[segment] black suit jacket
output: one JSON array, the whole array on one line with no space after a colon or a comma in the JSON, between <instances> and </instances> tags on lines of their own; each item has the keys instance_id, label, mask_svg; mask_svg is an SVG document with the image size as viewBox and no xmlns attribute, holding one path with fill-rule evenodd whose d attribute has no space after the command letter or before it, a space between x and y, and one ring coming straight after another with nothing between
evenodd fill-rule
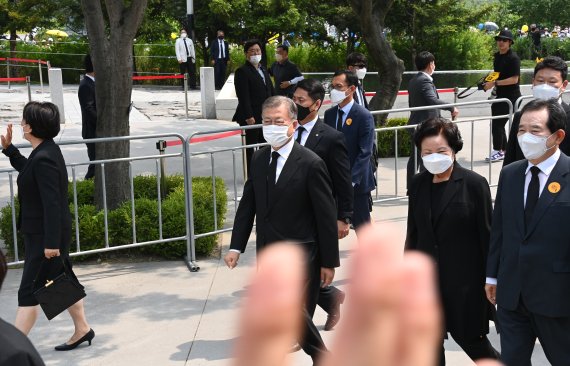
<instances>
[{"instance_id":1,"label":"black suit jacket","mask_svg":"<svg viewBox=\"0 0 570 366\"><path fill-rule=\"evenodd\" d=\"M520 110L514 115L509 134L509 137L502 166L504 167L516 161L522 160L526 159L519 146L517 136L520 123ZM566 134L565 138L559 146L560 150L566 155L570 155L570 106L564 102L562 102L562 106L566 114L566 126L565 130Z\"/></svg>"},{"instance_id":2,"label":"black suit jacket","mask_svg":"<svg viewBox=\"0 0 570 366\"><path fill-rule=\"evenodd\" d=\"M354 192L358 194L367 194L373 190L376 186L372 161L372 152L376 135L374 129L374 119L368 110L356 103L355 102L349 112L342 130L348 152L351 169L351 177L352 183L355 183ZM335 130L336 128L338 109L338 105L325 111L324 122ZM346 122L350 120L350 124Z\"/></svg>"},{"instance_id":3,"label":"black suit jacket","mask_svg":"<svg viewBox=\"0 0 570 366\"><path fill-rule=\"evenodd\" d=\"M433 175L427 171L422 172L415 176L411 183L409 191L409 207L406 246L406 250L419 250L428 254L437 262L438 275L447 331L464 339L474 339L489 332L488 321L494 318L494 308L487 300L484 292L486 263L488 251L492 210L489 186L485 178L456 164L435 213L432 209L431 194Z\"/></svg>"},{"instance_id":4,"label":"black suit jacket","mask_svg":"<svg viewBox=\"0 0 570 366\"><path fill-rule=\"evenodd\" d=\"M409 100L409 107L417 107L448 104L447 102L440 100L435 86L432 80L430 80L426 74L422 72L418 72L409 82L408 86ZM414 111L410 113L410 117L408 121L408 125L416 125L430 118L439 117L441 114L439 109L433 109L431 110ZM448 110L452 112L453 108L446 108Z\"/></svg>"},{"instance_id":5,"label":"black suit jacket","mask_svg":"<svg viewBox=\"0 0 570 366\"><path fill-rule=\"evenodd\" d=\"M12 325L0 319L0 366L43 366L45 365L37 351L27 337Z\"/></svg>"},{"instance_id":6,"label":"black suit jacket","mask_svg":"<svg viewBox=\"0 0 570 366\"><path fill-rule=\"evenodd\" d=\"M251 173L245 184L242 198L237 210L232 233L230 248L244 252L252 229L254 218L256 218L257 248L259 250L270 243L286 240L313 245L317 242L321 267L333 268L340 266L336 216L336 209L329 175L324 162L315 153L295 143L276 183L272 200L268 203L267 192L267 181L271 150L269 146L261 148L252 156Z\"/></svg>"},{"instance_id":7,"label":"black suit jacket","mask_svg":"<svg viewBox=\"0 0 570 366\"><path fill-rule=\"evenodd\" d=\"M95 82L87 76L85 76L80 83L78 91L78 95L82 116L82 137L85 139L96 137L97 113L96 108L96 103Z\"/></svg>"},{"instance_id":8,"label":"black suit jacket","mask_svg":"<svg viewBox=\"0 0 570 366\"><path fill-rule=\"evenodd\" d=\"M337 208L337 218L342 219L347 217L351 219L353 211L353 189L351 179L351 175L350 164L343 134L327 125L319 118L312 129L306 141L304 146L314 152L325 162L331 178L333 190L333 194L336 198Z\"/></svg>"},{"instance_id":9,"label":"black suit jacket","mask_svg":"<svg viewBox=\"0 0 570 366\"><path fill-rule=\"evenodd\" d=\"M550 317L570 317L570 226L567 221L570 216L570 158L562 153L551 173L537 203L530 224L525 228L524 215L524 194L525 172L528 165L528 160L517 161L505 167L500 174L493 216L489 255L487 263L487 277L497 278L497 304L505 309L515 311L521 298L530 312Z\"/></svg>"},{"instance_id":10,"label":"black suit jacket","mask_svg":"<svg viewBox=\"0 0 570 366\"><path fill-rule=\"evenodd\" d=\"M28 158L24 158L13 144L2 152L9 157L11 165L19 172L17 180L18 188L18 197L20 204L20 231L24 234L43 234L43 246L47 249L65 249L61 247L70 241L71 219L67 194L68 190L68 175L63 156L59 147L52 139L46 139L32 151Z\"/></svg>"},{"instance_id":11,"label":"black suit jacket","mask_svg":"<svg viewBox=\"0 0 570 366\"><path fill-rule=\"evenodd\" d=\"M230 58L229 49L228 43L224 40L223 42L225 55L225 58L221 59L219 57L219 52L220 48L219 45L219 41L216 37L213 41L210 41L212 45L210 51L211 56L213 60L217 61L218 60L223 60L226 62L228 62Z\"/></svg>"},{"instance_id":12,"label":"black suit jacket","mask_svg":"<svg viewBox=\"0 0 570 366\"><path fill-rule=\"evenodd\" d=\"M359 79L358 90L354 93L353 97L355 102L358 103L358 100L357 93L360 91L363 101L363 105L361 105L367 109L369 109L369 105L365 95L366 92L364 91L362 83Z\"/></svg>"},{"instance_id":13,"label":"black suit jacket","mask_svg":"<svg viewBox=\"0 0 570 366\"><path fill-rule=\"evenodd\" d=\"M261 124L261 119L262 105L265 100L271 96L275 95L275 91L270 77L267 71L263 66L259 66L262 70L265 77L265 82L255 67L251 63L247 62L235 71L234 82L235 89L238 100L238 105L232 120L237 122L241 125L246 125L245 120L251 117L255 118L256 124Z\"/></svg>"}]
</instances>

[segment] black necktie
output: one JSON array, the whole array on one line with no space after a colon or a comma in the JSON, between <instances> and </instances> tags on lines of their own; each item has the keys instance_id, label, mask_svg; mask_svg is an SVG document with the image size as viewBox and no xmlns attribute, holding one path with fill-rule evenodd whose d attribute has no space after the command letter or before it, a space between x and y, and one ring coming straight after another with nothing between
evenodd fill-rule
<instances>
[{"instance_id":1,"label":"black necktie","mask_svg":"<svg viewBox=\"0 0 570 366\"><path fill-rule=\"evenodd\" d=\"M271 161L269 167L267 179L267 193L268 203L271 198L271 195L276 183L276 177L277 161L280 155L278 152L274 151L271 155Z\"/></svg>"},{"instance_id":2,"label":"black necktie","mask_svg":"<svg viewBox=\"0 0 570 366\"><path fill-rule=\"evenodd\" d=\"M343 123L343 116L344 112L339 107L338 111L337 126L336 126L338 131L342 131Z\"/></svg>"},{"instance_id":3,"label":"black necktie","mask_svg":"<svg viewBox=\"0 0 570 366\"><path fill-rule=\"evenodd\" d=\"M186 51L188 57L189 55L189 51L186 41L186 39L183 39L183 41Z\"/></svg>"},{"instance_id":4,"label":"black necktie","mask_svg":"<svg viewBox=\"0 0 570 366\"><path fill-rule=\"evenodd\" d=\"M300 125L297 129L297 135L296 142L300 144L301 144L302 136L302 135L305 130L305 128L301 126Z\"/></svg>"},{"instance_id":5,"label":"black necktie","mask_svg":"<svg viewBox=\"0 0 570 366\"><path fill-rule=\"evenodd\" d=\"M534 211L539 198L539 194L540 184L538 176L540 170L536 165L530 168L532 176L527 190L527 194L525 208L525 225L528 226L532 217Z\"/></svg>"}]
</instances>

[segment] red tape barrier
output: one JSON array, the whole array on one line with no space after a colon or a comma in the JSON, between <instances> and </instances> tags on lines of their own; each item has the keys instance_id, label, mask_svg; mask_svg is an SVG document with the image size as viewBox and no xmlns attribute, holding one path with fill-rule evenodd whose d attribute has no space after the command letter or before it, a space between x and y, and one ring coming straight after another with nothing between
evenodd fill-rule
<instances>
[{"instance_id":1,"label":"red tape barrier","mask_svg":"<svg viewBox=\"0 0 570 366\"><path fill-rule=\"evenodd\" d=\"M185 75L179 74L175 74L177 75L166 75L146 76L134 76L133 75L132 80L151 80L170 79L183 79Z\"/></svg>"},{"instance_id":2,"label":"red tape barrier","mask_svg":"<svg viewBox=\"0 0 570 366\"><path fill-rule=\"evenodd\" d=\"M451 93L455 92L455 89L453 88L449 88L445 89L437 89L437 92L440 93ZM398 91L398 96L407 95L409 94L407 90L401 90L403 91ZM375 96L376 92L366 92L365 95L367 97ZM327 105L331 103L331 101L330 100L326 100L321 104L326 105Z\"/></svg>"},{"instance_id":3,"label":"red tape barrier","mask_svg":"<svg viewBox=\"0 0 570 366\"><path fill-rule=\"evenodd\" d=\"M29 63L36 63L47 64L47 61L41 60L28 59L18 58L11 58L7 57L9 58L0 58L0 61L7 61L5 60L11 61Z\"/></svg>"},{"instance_id":4,"label":"red tape barrier","mask_svg":"<svg viewBox=\"0 0 570 366\"><path fill-rule=\"evenodd\" d=\"M0 78L0 82L25 82L27 81L26 77L21 77L17 78Z\"/></svg>"},{"instance_id":5,"label":"red tape barrier","mask_svg":"<svg viewBox=\"0 0 570 366\"><path fill-rule=\"evenodd\" d=\"M196 143L210 141L224 138L241 134L241 130L236 130L238 131L232 131L205 136L197 137L190 139L189 143ZM181 145L183 141L179 140L175 140L171 141L167 141L165 146L174 146Z\"/></svg>"}]
</instances>

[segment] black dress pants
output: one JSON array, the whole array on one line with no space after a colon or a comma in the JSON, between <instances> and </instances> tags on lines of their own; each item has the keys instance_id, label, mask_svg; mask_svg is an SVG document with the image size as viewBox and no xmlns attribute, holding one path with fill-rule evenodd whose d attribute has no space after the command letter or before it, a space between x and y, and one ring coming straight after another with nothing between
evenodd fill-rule
<instances>
[{"instance_id":1,"label":"black dress pants","mask_svg":"<svg viewBox=\"0 0 570 366\"><path fill-rule=\"evenodd\" d=\"M486 335L478 338L472 339L464 339L453 337L455 341L473 361L484 359L492 359L499 360L500 354L494 348L491 344ZM439 365L444 366L446 365L445 356L445 351L442 343L440 354Z\"/></svg>"},{"instance_id":2,"label":"black dress pants","mask_svg":"<svg viewBox=\"0 0 570 366\"><path fill-rule=\"evenodd\" d=\"M412 179L416 174L425 170L421 157L421 153L419 149L416 149L414 142L413 136L415 132L415 129L407 129L410 136L411 144L410 156L407 165L406 187L408 190Z\"/></svg>"},{"instance_id":3,"label":"black dress pants","mask_svg":"<svg viewBox=\"0 0 570 366\"><path fill-rule=\"evenodd\" d=\"M188 85L190 89L196 89L196 80L195 67L190 58L185 62L183 62L179 64L180 70L180 72L183 76L186 72L188 75ZM181 79L182 83L182 86L184 86L184 81L185 80Z\"/></svg>"},{"instance_id":4,"label":"black dress pants","mask_svg":"<svg viewBox=\"0 0 570 366\"><path fill-rule=\"evenodd\" d=\"M505 130L505 126L508 121L508 118L499 118L492 120L491 128L492 136L492 145L494 150L501 151L505 151L507 144L507 138ZM509 115L509 105L506 103L496 103L491 105L492 116ZM520 95L520 94L507 97L510 100L514 107L516 101ZM497 96L497 98L504 98L506 97L501 97Z\"/></svg>"},{"instance_id":5,"label":"black dress pants","mask_svg":"<svg viewBox=\"0 0 570 366\"><path fill-rule=\"evenodd\" d=\"M225 82L226 77L226 73L227 63L225 59L217 59L215 60L214 69L215 85L215 89L218 90L222 89L223 86Z\"/></svg>"},{"instance_id":6,"label":"black dress pants","mask_svg":"<svg viewBox=\"0 0 570 366\"><path fill-rule=\"evenodd\" d=\"M263 136L262 129L251 129L245 131L245 137L246 145L252 145L266 142ZM248 177L250 174L251 160L254 153L257 148L246 148L246 155L247 169Z\"/></svg>"},{"instance_id":7,"label":"black dress pants","mask_svg":"<svg viewBox=\"0 0 570 366\"><path fill-rule=\"evenodd\" d=\"M95 145L97 144L92 143L88 143L87 145L86 143L88 157L90 161L96 160ZM95 165L91 163L88 167L88 169L84 179L90 179L94 178L95 174Z\"/></svg>"}]
</instances>

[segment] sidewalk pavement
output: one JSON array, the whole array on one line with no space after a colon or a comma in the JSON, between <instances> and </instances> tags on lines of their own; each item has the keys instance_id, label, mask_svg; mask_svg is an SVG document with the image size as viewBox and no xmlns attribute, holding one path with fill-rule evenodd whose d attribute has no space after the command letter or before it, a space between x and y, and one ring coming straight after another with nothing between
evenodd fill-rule
<instances>
[{"instance_id":1,"label":"sidewalk pavement","mask_svg":"<svg viewBox=\"0 0 570 366\"><path fill-rule=\"evenodd\" d=\"M55 352L52 347L66 341L73 331L71 319L66 313L49 322L41 314L30 338L48 365L90 365L161 365L210 366L231 364L232 344L238 335L239 307L248 279L255 268L254 236L252 236L248 249L234 270L227 269L219 257L199 258L200 272L190 273L182 261L153 261L142 263L110 263L86 264L76 263L75 271L87 290L86 307L88 319L96 334L93 345L68 352ZM176 131L186 135L196 131L236 126L230 122L194 119L186 120L178 107L171 107L183 99L182 91L135 89L132 98L135 104L131 118L131 134L154 133ZM17 292L22 269L11 269L0 294L0 317L10 322L14 321L17 305ZM390 221L399 228L402 237L398 244L402 246L406 228L407 200L375 204L373 215L375 221ZM65 86L66 123L63 127L62 139L76 139L80 134L80 111L76 96L77 86ZM19 122L26 99L25 93L0 91L0 119ZM335 284L343 290L347 284L347 264L356 235L352 234L341 242L341 267L337 270ZM473 364L453 341L446 342L446 354L449 365L465 366ZM156 152L150 144L133 143L131 149L132 155ZM86 157L83 147L65 152L67 160L85 161ZM293 365L311 365L310 359L301 351L289 356ZM393 173L393 159L381 161L382 183ZM534 351L533 365L548 365L538 343ZM314 320L322 331L327 315L318 308ZM199 93L191 92L189 96L194 108L199 108ZM477 144L475 159L485 156L485 144ZM400 175L399 189L402 194L404 160L399 159ZM499 347L498 337L493 326L489 337L495 347ZM227 250L230 236L226 234L221 237L222 253ZM336 331L323 332L324 341L330 345ZM34 90L34 99L45 99L47 95L39 96ZM477 170L486 171L486 166L478 163ZM493 165L494 181L499 167ZM6 161L0 158L0 167L6 167ZM485 128L475 134L485 135ZM0 183L4 193L6 184ZM198 117L199 110L192 115ZM232 140L226 144L236 143Z\"/></svg>"}]
</instances>

